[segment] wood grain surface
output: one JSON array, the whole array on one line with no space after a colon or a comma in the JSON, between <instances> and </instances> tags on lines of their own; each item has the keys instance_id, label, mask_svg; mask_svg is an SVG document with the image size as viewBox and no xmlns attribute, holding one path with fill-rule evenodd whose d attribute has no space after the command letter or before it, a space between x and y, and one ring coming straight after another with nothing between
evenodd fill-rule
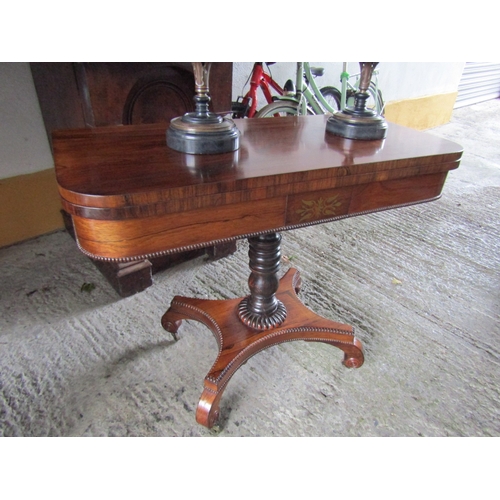
<instances>
[{"instance_id":1,"label":"wood grain surface","mask_svg":"<svg viewBox=\"0 0 500 500\"><path fill-rule=\"evenodd\" d=\"M353 141L325 133L326 115L302 117L287 117L264 120L235 120L241 132L240 150L218 155L188 155L171 150L166 145L164 124L56 131L53 135L54 153L58 183L64 209L72 214L78 241L83 251L96 258L122 260L156 255L268 231L274 231L331 220L340 217L434 199L440 195L448 171L457 168L462 154L462 148L453 142L389 123L388 138L378 141Z\"/></svg>"}]
</instances>

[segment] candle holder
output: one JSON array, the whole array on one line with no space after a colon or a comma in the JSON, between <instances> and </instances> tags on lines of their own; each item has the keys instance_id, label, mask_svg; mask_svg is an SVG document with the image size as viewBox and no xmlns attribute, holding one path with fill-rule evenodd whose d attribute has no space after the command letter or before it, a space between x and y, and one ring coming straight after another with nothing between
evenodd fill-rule
<instances>
[{"instance_id":1,"label":"candle holder","mask_svg":"<svg viewBox=\"0 0 500 500\"><path fill-rule=\"evenodd\" d=\"M239 131L232 120L209 111L210 98L209 93L209 75L211 63L197 63L192 63L195 79L195 86L196 94L194 98L195 104L195 111L176 118L172 119L166 134L167 144L170 148L181 152L193 154L215 154L236 151L239 147Z\"/></svg>"},{"instance_id":2,"label":"candle holder","mask_svg":"<svg viewBox=\"0 0 500 500\"><path fill-rule=\"evenodd\" d=\"M342 111L334 113L327 121L326 128L327 132L350 139L372 140L385 139L387 132L387 123L383 117L377 114L377 112L366 107L366 101L369 96L368 91L373 71L379 62L360 62L361 75L359 87L358 91L355 95L355 102L353 107L347 107Z\"/></svg>"}]
</instances>

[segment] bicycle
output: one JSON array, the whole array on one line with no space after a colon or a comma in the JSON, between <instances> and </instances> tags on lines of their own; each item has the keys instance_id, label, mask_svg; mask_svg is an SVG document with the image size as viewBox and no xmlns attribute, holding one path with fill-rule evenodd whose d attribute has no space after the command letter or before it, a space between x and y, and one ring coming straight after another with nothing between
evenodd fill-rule
<instances>
[{"instance_id":1,"label":"bicycle","mask_svg":"<svg viewBox=\"0 0 500 500\"><path fill-rule=\"evenodd\" d=\"M250 88L244 96L239 96L236 102L232 102L232 118L252 118L256 114L258 102L257 93L259 87L262 91L268 104L273 102L273 97L271 91L271 87L280 96L291 89L287 88L288 81L284 89L273 79L269 68L274 62L265 62L269 73L266 73L262 62L255 62L251 73L245 84L246 85L250 79Z\"/></svg>"},{"instance_id":2,"label":"bicycle","mask_svg":"<svg viewBox=\"0 0 500 500\"><path fill-rule=\"evenodd\" d=\"M349 83L349 78L361 76L358 74L350 76L347 72L347 63L344 63L343 70L341 77L342 90L340 91L335 87L329 86L319 89L313 77L323 75L323 68L311 68L308 62L297 63L296 80L296 90L295 94L288 93L279 97L273 102L263 107L255 116L259 118L286 115L325 114L342 110L353 101L359 81L354 86ZM376 82L371 81L368 91L373 106L381 115L384 105L381 92L378 88L378 78Z\"/></svg>"},{"instance_id":3,"label":"bicycle","mask_svg":"<svg viewBox=\"0 0 500 500\"><path fill-rule=\"evenodd\" d=\"M324 72L324 68L311 67L308 62L297 62L296 75L295 93L289 93L278 98L273 102L263 107L255 116L260 118L265 117L285 115L316 114L332 113L340 109L341 93L337 88L332 86L324 87L320 90L315 81L315 77L322 76Z\"/></svg>"}]
</instances>

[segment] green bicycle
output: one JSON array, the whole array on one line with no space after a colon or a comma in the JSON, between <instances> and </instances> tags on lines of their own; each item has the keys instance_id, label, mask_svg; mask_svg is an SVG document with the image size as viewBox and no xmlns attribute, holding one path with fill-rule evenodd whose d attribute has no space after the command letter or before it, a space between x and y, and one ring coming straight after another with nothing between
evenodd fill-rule
<instances>
[{"instance_id":1,"label":"green bicycle","mask_svg":"<svg viewBox=\"0 0 500 500\"><path fill-rule=\"evenodd\" d=\"M320 89L315 82L315 77L323 74L323 68L314 68L307 62L297 62L295 89L275 98L275 101L263 107L255 116L260 118L277 116L333 113L353 104L359 80L353 85L348 81L353 78L359 79L359 74L351 75L347 74L347 63L343 63L343 70L341 74L341 91L333 86L327 86ZM379 114L383 114L384 104L381 91L378 87L377 72L374 72L374 76L368 90L369 96L367 106L375 109Z\"/></svg>"}]
</instances>

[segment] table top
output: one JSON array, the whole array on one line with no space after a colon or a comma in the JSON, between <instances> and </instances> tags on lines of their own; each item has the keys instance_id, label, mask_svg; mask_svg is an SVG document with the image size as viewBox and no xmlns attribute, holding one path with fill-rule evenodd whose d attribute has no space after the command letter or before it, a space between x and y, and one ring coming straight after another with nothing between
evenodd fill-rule
<instances>
[{"instance_id":1,"label":"table top","mask_svg":"<svg viewBox=\"0 0 500 500\"><path fill-rule=\"evenodd\" d=\"M173 216L192 212L193 218L201 210L206 214L225 207L225 217L234 209L238 212L231 224L239 224L239 229L219 231L214 224L214 235L203 234L194 239L179 239L174 243L176 248L232 238L245 234L300 223L287 208L290 202L301 204L295 198L321 191L322 195L346 197L346 214L419 201L439 196L447 171L458 167L462 152L461 146L441 138L390 123L386 139L374 141L350 140L335 136L325 131L327 115L235 120L241 134L239 150L231 153L212 155L189 155L172 150L166 146L166 124L143 125L57 131L53 133L53 145L57 180L64 208L83 225L83 220L108 221L147 221L161 217L168 233ZM247 204L254 204L253 210L266 209L279 200L283 205L280 224L277 218L266 227L253 224L243 227L238 209ZM401 196L388 200L387 196L371 205L353 203L353 186L363 186L365 200L368 186L379 193L389 186L394 193L402 179L413 179L410 184L406 183ZM134 249L118 249L110 253L91 245L93 255L119 259L122 251L125 257L161 252L167 238L152 245L144 244ZM81 232L82 242L89 225ZM93 231L87 238L97 238Z\"/></svg>"},{"instance_id":2,"label":"table top","mask_svg":"<svg viewBox=\"0 0 500 500\"><path fill-rule=\"evenodd\" d=\"M366 141L344 139L325 132L326 115L305 117L286 117L263 120L234 120L241 132L240 149L233 153L210 155L190 155L171 150L165 143L166 124L160 124L56 131L53 136L57 178L63 197L89 206L115 207L144 203L146 196L149 203L169 197L187 197L213 193L215 184L218 190L231 191L257 186L273 185L278 177L280 183L344 176L393 170L415 166L420 168L442 162L449 163L460 159L463 149L453 142L390 123L386 140Z\"/></svg>"}]
</instances>

